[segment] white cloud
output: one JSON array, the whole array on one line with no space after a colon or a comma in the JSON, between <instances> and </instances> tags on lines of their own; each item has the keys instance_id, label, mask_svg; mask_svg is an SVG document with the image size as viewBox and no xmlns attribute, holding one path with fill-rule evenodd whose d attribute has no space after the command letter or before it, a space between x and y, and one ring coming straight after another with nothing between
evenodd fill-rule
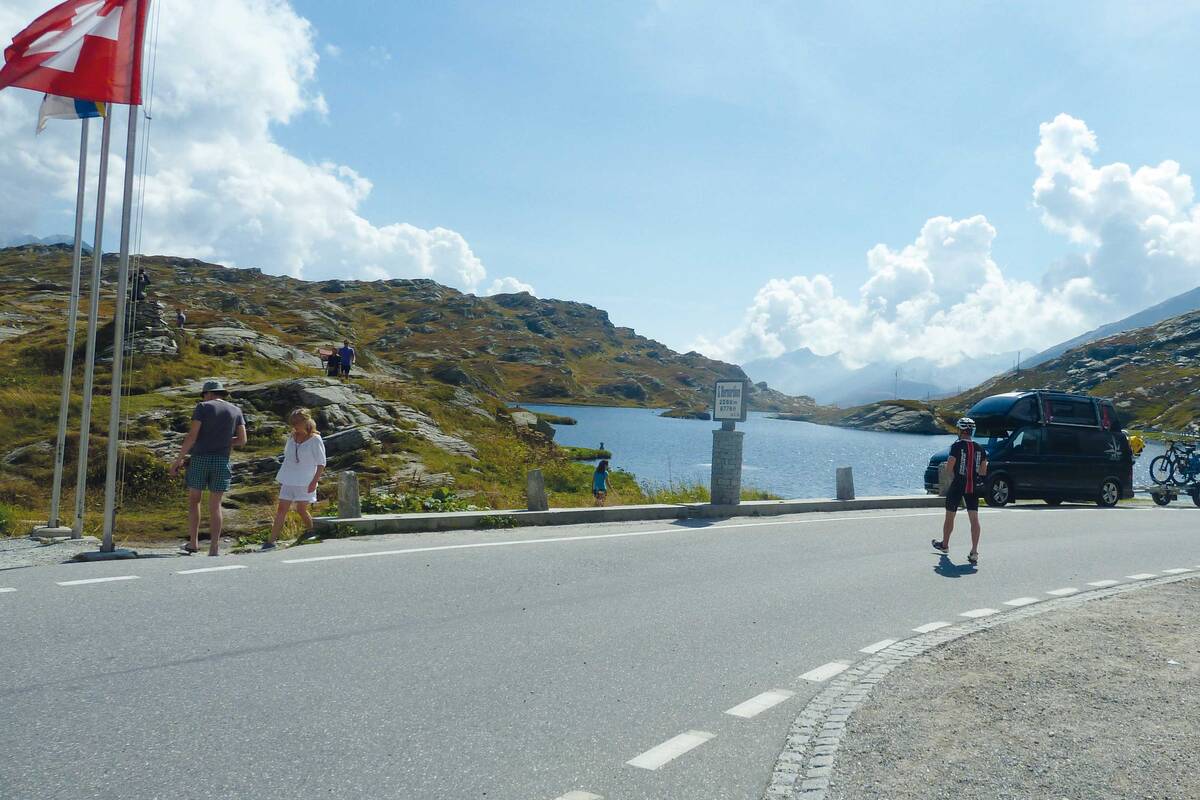
<instances>
[{"instance_id":1,"label":"white cloud","mask_svg":"<svg viewBox=\"0 0 1200 800\"><path fill-rule=\"evenodd\" d=\"M1200 205L1196 205L1191 180L1173 160L1135 170L1121 162L1095 167L1096 137L1083 122L1064 114L1041 126L1035 161L1041 172L1034 185L1034 201L1046 226L1081 246L1079 254L1047 270L1041 285L1007 278L991 256L996 230L983 215L957 220L939 216L928 220L915 240L898 251L879 243L866 254L870 276L853 299L840 295L826 274L773 279L759 289L740 326L717 342L701 338L694 347L716 357L743 361L807 347L822 355L839 353L849 365L917 357L940 358L948 364L962 357L1049 346L1100 323L1161 300L1200 281Z\"/></svg>"},{"instance_id":2,"label":"white cloud","mask_svg":"<svg viewBox=\"0 0 1200 800\"><path fill-rule=\"evenodd\" d=\"M484 291L485 295L505 294L526 292L532 295L536 295L534 288L530 285L511 276L506 277L494 280L492 284Z\"/></svg>"},{"instance_id":3,"label":"white cloud","mask_svg":"<svg viewBox=\"0 0 1200 800\"><path fill-rule=\"evenodd\" d=\"M313 27L286 0L214 0L201 4L179 4L162 13L148 178L145 193L142 251L191 256L310 278L428 277L473 292L486 280L486 269L461 234L444 227L424 229L405 223L376 224L359 212L372 190L372 182L351 167L333 162L313 163L298 158L275 140L271 128L292 123L304 114L327 115L328 106L317 85L318 57ZM34 202L5 204L0 210L0 238L31 232L61 232L73 209L77 126L58 123L36 141L32 135L38 97L29 91L0 91L0 189L5 196L35 198ZM13 34L45 9L43 0L15 0L0 10L0 33ZM123 125L115 124L110 198L119 198ZM221 42L220 57L213 57L212 42ZM325 54L336 57L336 46L326 45ZM118 218L113 199L108 216ZM108 234L106 246L115 246L115 238Z\"/></svg>"},{"instance_id":4,"label":"white cloud","mask_svg":"<svg viewBox=\"0 0 1200 800\"><path fill-rule=\"evenodd\" d=\"M342 53L342 49L338 46L329 42L323 49L326 55L332 59L336 59L340 57Z\"/></svg>"}]
</instances>

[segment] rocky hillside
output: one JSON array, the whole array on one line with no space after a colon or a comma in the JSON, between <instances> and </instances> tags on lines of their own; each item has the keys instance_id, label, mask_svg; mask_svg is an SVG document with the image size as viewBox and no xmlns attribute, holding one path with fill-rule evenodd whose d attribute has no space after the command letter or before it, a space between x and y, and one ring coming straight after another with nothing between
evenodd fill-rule
<instances>
[{"instance_id":1,"label":"rocky hillside","mask_svg":"<svg viewBox=\"0 0 1200 800\"><path fill-rule=\"evenodd\" d=\"M604 311L579 303L543 300L524 294L479 298L424 280L308 282L176 258L148 257L141 262L150 279L146 301L137 304L122 437L127 445L121 529L141 538L179 534L183 486L165 475L165 465L186 430L201 379L223 377L248 415L250 443L236 454L235 485L228 498L235 530L255 530L269 511L277 456L286 433L283 420L290 407L312 407L331 451L331 470L352 468L365 475L374 495L414 495L440 490L439 508L458 502L496 509L520 504L527 468L542 467L555 504L586 503L590 466L572 463L569 453L553 445L535 416L512 412L510 403L540 401L669 407L693 414L707 407L710 388L717 378L742 377L741 369L693 353L681 354L610 322ZM66 246L30 245L0 251L0 502L36 519L46 505L62 364L70 252ZM360 357L349 384L324 377L318 349L352 340ZM107 397L100 396L93 417L88 483L102 483ZM760 383L751 393L756 408L797 412L813 406L808 398L789 398ZM104 392L112 359L112 321L100 330L96 381ZM105 258L101 320L112 320L115 259ZM619 476L619 495L629 503L643 499L631 476ZM76 342L75 391L79 391L85 357L82 329ZM188 318L182 331L175 322L178 309ZM76 439L69 441L68 458L75 459Z\"/></svg>"},{"instance_id":2,"label":"rocky hillside","mask_svg":"<svg viewBox=\"0 0 1200 800\"><path fill-rule=\"evenodd\" d=\"M1145 327L1124 332L1084 344L1017 374L1010 371L944 403L949 408L966 409L984 396L1017 389L1045 388L1085 393L1112 398L1125 417L1127 427L1155 431L1200 433L1200 312L1192 312Z\"/></svg>"}]
</instances>

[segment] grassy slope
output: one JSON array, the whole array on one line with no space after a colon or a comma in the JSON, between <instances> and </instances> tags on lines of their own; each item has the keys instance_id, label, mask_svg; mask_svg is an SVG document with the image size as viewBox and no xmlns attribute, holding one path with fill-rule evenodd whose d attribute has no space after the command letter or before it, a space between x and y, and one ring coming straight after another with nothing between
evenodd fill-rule
<instances>
[{"instance_id":1,"label":"grassy slope","mask_svg":"<svg viewBox=\"0 0 1200 800\"><path fill-rule=\"evenodd\" d=\"M186 309L189 330L236 322L308 351L343 334L355 341L369 378L359 378L375 396L405 403L432 416L446 432L462 436L479 449L478 461L451 455L411 436L367 454L357 468L370 481L386 479L401 461L417 459L431 472L452 475L455 488L478 504L500 509L522 506L525 471L536 466L544 471L553 505L590 505L590 465L573 462L567 453L504 422L502 398L629 405L638 401L602 392L604 385L636 382L647 391L642 404L667 406L701 403L712 381L738 370L694 354L679 355L628 330L611 327L604 312L579 304L546 302L519 296L495 300L474 298L428 282L316 284L176 259L146 258L143 263L151 277L150 299ZM51 440L57 418L70 253L64 248L16 248L0 251L0 325L19 325L27 332L0 349L0 457L19 446ZM203 352L192 335L180 337L177 357L136 357L124 409L127 416L159 409L185 425L195 398L170 397L153 391L214 375L254 382L318 373L243 352L220 355ZM119 532L131 542L178 536L183 530L183 485L167 475L162 460L143 451L130 454ZM17 517L33 521L45 515L52 458L48 452L37 452L0 472L0 502L17 506ZM107 396L98 396L93 410L88 531L96 527L108 413ZM269 512L270 484L236 488L243 505L231 514L234 531L260 528ZM461 368L493 418L485 419L450 403L456 388L429 376L445 365ZM614 474L614 493L620 502L647 502L651 497L630 475ZM243 455L276 455L280 446L276 435L259 436L254 430ZM537 364L502 361L499 357L519 347L536 354ZM82 385L84 337L77 336L74 390ZM98 391L107 392L110 368L100 363L95 374ZM68 447L67 486L73 486L76 453L73 439ZM101 319L112 319L111 287L104 286ZM695 499L704 492L693 487L675 487L681 499ZM539 393L540 387L566 386L569 398ZM135 438L155 439L161 431L141 425ZM411 319L433 309L441 318L412 324ZM68 489L62 508L73 508L73 493ZM39 290L28 278L58 285ZM78 397L72 404L72 423L78 425ZM111 340L111 328L101 332L100 347ZM325 323L303 312L315 310L327 316ZM532 332L529 320L551 336ZM106 258L105 279L115 270ZM658 488L660 502L670 492Z\"/></svg>"}]
</instances>

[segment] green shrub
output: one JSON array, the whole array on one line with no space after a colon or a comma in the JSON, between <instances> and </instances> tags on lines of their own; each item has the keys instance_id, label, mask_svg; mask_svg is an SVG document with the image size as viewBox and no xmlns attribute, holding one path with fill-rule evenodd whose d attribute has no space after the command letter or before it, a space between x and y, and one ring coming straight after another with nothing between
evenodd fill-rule
<instances>
[{"instance_id":1,"label":"green shrub","mask_svg":"<svg viewBox=\"0 0 1200 800\"><path fill-rule=\"evenodd\" d=\"M364 514L404 513L438 513L462 511L477 511L482 509L458 497L453 491L440 487L429 495L424 497L412 494L370 493L362 499L361 506Z\"/></svg>"},{"instance_id":2,"label":"green shrub","mask_svg":"<svg viewBox=\"0 0 1200 800\"><path fill-rule=\"evenodd\" d=\"M510 515L488 515L483 517L480 521L479 527L485 529L496 529L513 528L517 527L517 522L516 518Z\"/></svg>"},{"instance_id":3,"label":"green shrub","mask_svg":"<svg viewBox=\"0 0 1200 800\"><path fill-rule=\"evenodd\" d=\"M0 536L10 536L15 535L17 522L16 509L12 506L5 504L0 504Z\"/></svg>"}]
</instances>

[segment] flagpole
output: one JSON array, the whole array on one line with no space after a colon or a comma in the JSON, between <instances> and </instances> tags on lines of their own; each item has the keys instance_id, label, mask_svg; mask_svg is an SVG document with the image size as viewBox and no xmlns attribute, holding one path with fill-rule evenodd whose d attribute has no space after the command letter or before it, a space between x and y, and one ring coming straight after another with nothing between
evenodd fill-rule
<instances>
[{"instance_id":1,"label":"flagpole","mask_svg":"<svg viewBox=\"0 0 1200 800\"><path fill-rule=\"evenodd\" d=\"M108 434L108 444L104 504L104 522L101 552L109 553L114 551L113 534L115 519L115 501L120 439L122 376L124 360L124 347L129 279L128 273L134 178L135 172L137 123L140 106L131 104L129 108L125 165L119 265L116 307L114 318L115 325Z\"/></svg>"},{"instance_id":2,"label":"flagpole","mask_svg":"<svg viewBox=\"0 0 1200 800\"><path fill-rule=\"evenodd\" d=\"M66 435L69 416L69 406L80 291L82 262L82 239L88 147L89 120L84 118L81 125L77 196L75 219L70 299L68 308L67 337L64 355L62 384L57 433L50 513L48 519L47 530L60 529L60 507L64 467Z\"/></svg>"},{"instance_id":3,"label":"flagpole","mask_svg":"<svg viewBox=\"0 0 1200 800\"><path fill-rule=\"evenodd\" d=\"M103 230L112 116L111 111L104 117L100 155L96 218L90 288L90 300L79 441L73 529L72 538L81 538L85 512L86 490L91 413L94 384L94 371L103 251Z\"/></svg>"}]
</instances>

